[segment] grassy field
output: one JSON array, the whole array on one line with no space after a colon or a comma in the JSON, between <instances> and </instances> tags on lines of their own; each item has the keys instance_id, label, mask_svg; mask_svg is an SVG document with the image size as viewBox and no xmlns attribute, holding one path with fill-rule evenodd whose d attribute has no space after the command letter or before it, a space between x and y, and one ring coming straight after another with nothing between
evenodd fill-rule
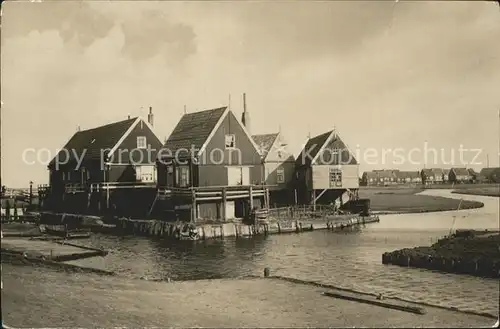
<instances>
[{"instance_id":1,"label":"grassy field","mask_svg":"<svg viewBox=\"0 0 500 329\"><path fill-rule=\"evenodd\" d=\"M419 195L416 194L424 190L420 187L413 188L407 187L394 187L366 188L362 187L359 191L360 198L367 198L371 200L371 207L372 211L383 212L411 213L456 210L461 200L435 196ZM461 207L463 209L468 209L479 208L483 206L482 202L469 201L463 200Z\"/></svg>"},{"instance_id":2,"label":"grassy field","mask_svg":"<svg viewBox=\"0 0 500 329\"><path fill-rule=\"evenodd\" d=\"M326 289L272 279L242 279L210 280L164 283L102 276L91 274L71 274L41 267L3 263L2 311L4 324L15 327L128 327L232 327L352 327L356 326L371 327L416 327L430 326L463 327L490 326L494 320L485 317L430 307L426 307L427 314L419 315L348 301L327 297L320 295Z\"/></svg>"},{"instance_id":3,"label":"grassy field","mask_svg":"<svg viewBox=\"0 0 500 329\"><path fill-rule=\"evenodd\" d=\"M500 197L500 184L495 186L473 187L469 187L457 189L455 189L453 193L462 194L474 195L487 196L496 197Z\"/></svg>"}]
</instances>

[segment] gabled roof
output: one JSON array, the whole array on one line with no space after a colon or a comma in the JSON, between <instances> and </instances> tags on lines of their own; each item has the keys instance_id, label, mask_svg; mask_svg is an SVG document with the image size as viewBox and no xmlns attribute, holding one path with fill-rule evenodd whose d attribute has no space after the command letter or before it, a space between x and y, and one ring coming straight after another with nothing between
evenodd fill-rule
<instances>
[{"instance_id":1,"label":"gabled roof","mask_svg":"<svg viewBox=\"0 0 500 329\"><path fill-rule=\"evenodd\" d=\"M317 163L320 156L322 157L326 154L329 159L335 161L327 161L328 163L333 165L342 164L348 164L350 165L357 164L357 162L353 155L337 133L333 130L328 132L327 132L309 139L304 148L296 160L298 165L308 165ZM337 156L332 159L333 152L338 150L340 157Z\"/></svg>"},{"instance_id":2,"label":"gabled roof","mask_svg":"<svg viewBox=\"0 0 500 329\"><path fill-rule=\"evenodd\" d=\"M203 152L217 130L230 112L229 107L221 107L219 108L184 114L167 140L163 148L169 151L166 153L162 152L163 155L175 155L178 150L186 150L190 152L193 150L197 153L192 156L197 156ZM258 153L258 148L254 141L244 126L240 123L241 127Z\"/></svg>"},{"instance_id":3,"label":"gabled roof","mask_svg":"<svg viewBox=\"0 0 500 329\"><path fill-rule=\"evenodd\" d=\"M70 156L70 160L77 160L74 154L79 158L83 155L84 161L91 160L101 160L101 153L105 150L111 150L105 154L110 156L120 145L138 123L142 120L148 127L152 128L147 122L138 117L136 117L91 129L80 131L74 134L61 151L52 160L49 164L49 168L54 166L57 160L66 161L66 156Z\"/></svg>"},{"instance_id":4,"label":"gabled roof","mask_svg":"<svg viewBox=\"0 0 500 329\"><path fill-rule=\"evenodd\" d=\"M265 159L274 144L276 140L279 135L279 133L270 133L272 134L267 134L253 135L252 138L257 146L259 147L259 149L261 156Z\"/></svg>"},{"instance_id":5,"label":"gabled roof","mask_svg":"<svg viewBox=\"0 0 500 329\"><path fill-rule=\"evenodd\" d=\"M420 178L420 173L417 171L396 171L395 173L397 177L402 178L407 178L416 179Z\"/></svg>"},{"instance_id":6,"label":"gabled roof","mask_svg":"<svg viewBox=\"0 0 500 329\"><path fill-rule=\"evenodd\" d=\"M480 172L480 176L486 177L490 177L492 175L496 173L500 173L500 168L493 167L489 167L487 168L483 168Z\"/></svg>"},{"instance_id":7,"label":"gabled roof","mask_svg":"<svg viewBox=\"0 0 500 329\"><path fill-rule=\"evenodd\" d=\"M445 170L441 168L425 168L427 169L422 169L422 173L423 171L427 177L434 176L438 176L447 175L449 171Z\"/></svg>"},{"instance_id":8,"label":"gabled roof","mask_svg":"<svg viewBox=\"0 0 500 329\"><path fill-rule=\"evenodd\" d=\"M465 168L452 168L451 171L452 171L458 176L469 176L470 174L470 172Z\"/></svg>"}]
</instances>

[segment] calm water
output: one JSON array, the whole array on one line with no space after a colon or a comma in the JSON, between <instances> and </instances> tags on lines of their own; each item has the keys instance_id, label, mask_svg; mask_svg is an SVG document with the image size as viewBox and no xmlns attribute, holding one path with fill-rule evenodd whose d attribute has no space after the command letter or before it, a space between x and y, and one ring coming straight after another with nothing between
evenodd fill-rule
<instances>
[{"instance_id":1,"label":"calm water","mask_svg":"<svg viewBox=\"0 0 500 329\"><path fill-rule=\"evenodd\" d=\"M278 235L248 239L227 239L223 241L184 242L173 245L161 240L133 237L115 237L96 235L88 243L93 246L103 247L112 250L108 257L76 261L81 265L98 267L116 271L122 275L136 278L145 276L149 279L170 279L177 280L231 277L252 274L262 275L264 267L270 267L273 274L318 281L361 291L382 293L387 296L396 296L410 300L498 314L499 280L485 279L381 264L382 253L396 249L421 245L430 245L452 228L498 229L498 198L453 195L449 191L431 190L425 194L471 199L486 203L482 209L437 213L381 216L381 222L347 232L338 233L321 231L300 234Z\"/></svg>"}]
</instances>

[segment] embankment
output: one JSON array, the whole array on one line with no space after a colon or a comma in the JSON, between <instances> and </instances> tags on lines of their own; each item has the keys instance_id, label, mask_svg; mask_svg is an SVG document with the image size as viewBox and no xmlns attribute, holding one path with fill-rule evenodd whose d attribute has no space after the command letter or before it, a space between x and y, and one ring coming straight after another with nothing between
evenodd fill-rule
<instances>
[{"instance_id":1,"label":"embankment","mask_svg":"<svg viewBox=\"0 0 500 329\"><path fill-rule=\"evenodd\" d=\"M421 268L459 274L467 274L481 277L500 278L500 236L499 232L480 231L465 230L463 231L457 231L453 236L441 238L438 242L428 247L424 247L408 248L382 254L382 263L410 267Z\"/></svg>"},{"instance_id":2,"label":"embankment","mask_svg":"<svg viewBox=\"0 0 500 329\"><path fill-rule=\"evenodd\" d=\"M425 190L421 188L397 187L365 188L360 188L359 193L360 198L367 198L371 200L371 210L378 214L393 214L416 213L436 212L456 210L460 204L460 200L446 197L419 194ZM461 209L474 209L484 207L483 203L478 201L462 200Z\"/></svg>"},{"instance_id":3,"label":"embankment","mask_svg":"<svg viewBox=\"0 0 500 329\"><path fill-rule=\"evenodd\" d=\"M347 327L372 326L377 327L454 326L459 327L490 326L494 320L488 317L429 307L424 315L414 314L356 302L325 297L322 293L338 291L327 287L320 287L272 278L249 278L176 282L165 283L113 278L83 273L77 276L46 268L8 264L3 263L2 311L4 323L14 327L44 327L47 323L60 327L89 327L93 326L112 327L117 323L128 327L163 326L167 323L176 327L326 327Z\"/></svg>"}]
</instances>

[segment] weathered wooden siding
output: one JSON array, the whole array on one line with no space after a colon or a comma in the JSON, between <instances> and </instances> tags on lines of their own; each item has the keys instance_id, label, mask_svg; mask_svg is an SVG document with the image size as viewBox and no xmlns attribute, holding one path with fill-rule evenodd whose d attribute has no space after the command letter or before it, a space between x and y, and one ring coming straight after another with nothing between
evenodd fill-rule
<instances>
[{"instance_id":1,"label":"weathered wooden siding","mask_svg":"<svg viewBox=\"0 0 500 329\"><path fill-rule=\"evenodd\" d=\"M313 189L336 189L355 188L359 188L359 178L358 174L359 170L358 165L344 165L340 166L332 165L312 165L312 171ZM335 187L330 187L330 168L340 168L342 173L342 182L341 186Z\"/></svg>"},{"instance_id":2,"label":"weathered wooden siding","mask_svg":"<svg viewBox=\"0 0 500 329\"><path fill-rule=\"evenodd\" d=\"M227 167L221 165L217 166L218 165L199 165L198 168L198 186L224 186L228 185Z\"/></svg>"},{"instance_id":3,"label":"weathered wooden siding","mask_svg":"<svg viewBox=\"0 0 500 329\"><path fill-rule=\"evenodd\" d=\"M277 185L276 189L284 189L289 188L290 184L295 180L295 162L267 162L263 165L264 167L264 172L266 185ZM278 183L278 169L284 169L284 183Z\"/></svg>"},{"instance_id":4,"label":"weathered wooden siding","mask_svg":"<svg viewBox=\"0 0 500 329\"><path fill-rule=\"evenodd\" d=\"M245 134L240 122L237 119L232 112L229 112L207 146L205 151L200 156L200 165L220 165L224 166L233 165L257 165L261 162L259 153L254 147L250 138ZM235 150L225 149L225 136L228 134L235 134Z\"/></svg>"},{"instance_id":5,"label":"weathered wooden siding","mask_svg":"<svg viewBox=\"0 0 500 329\"><path fill-rule=\"evenodd\" d=\"M155 162L157 153L162 147L162 143L154 133L144 122L139 122L115 152L110 162L115 163L128 163L132 162L136 164L154 164ZM151 151L147 149L137 149L137 137L142 136L146 137L146 144Z\"/></svg>"}]
</instances>

